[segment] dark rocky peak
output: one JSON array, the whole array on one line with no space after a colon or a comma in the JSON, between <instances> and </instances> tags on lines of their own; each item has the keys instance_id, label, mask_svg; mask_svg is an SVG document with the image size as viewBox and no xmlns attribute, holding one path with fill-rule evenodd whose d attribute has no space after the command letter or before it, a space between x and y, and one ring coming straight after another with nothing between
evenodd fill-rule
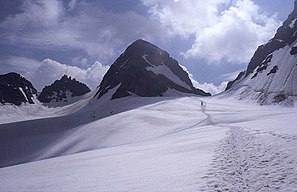
<instances>
[{"instance_id":1,"label":"dark rocky peak","mask_svg":"<svg viewBox=\"0 0 297 192\"><path fill-rule=\"evenodd\" d=\"M61 79L59 80L62 82L66 82L71 81L71 76L68 77L67 75L63 75ZM74 80L75 80L75 79L74 78Z\"/></svg>"},{"instance_id":2,"label":"dark rocky peak","mask_svg":"<svg viewBox=\"0 0 297 192\"><path fill-rule=\"evenodd\" d=\"M2 104L9 103L14 104L18 106L22 104L23 103L27 103L34 104L33 98L36 96L37 92L35 88L33 87L32 83L23 77L19 74L12 72L13 73L3 74L5 75L0 75L0 101Z\"/></svg>"},{"instance_id":3,"label":"dark rocky peak","mask_svg":"<svg viewBox=\"0 0 297 192\"><path fill-rule=\"evenodd\" d=\"M78 81L74 78L72 80L71 76L64 75L60 80L56 80L53 84L44 87L42 91L38 97L39 101L44 102L42 103L61 102L69 102L69 99L75 97L81 96L91 91L86 85Z\"/></svg>"},{"instance_id":4,"label":"dark rocky peak","mask_svg":"<svg viewBox=\"0 0 297 192\"><path fill-rule=\"evenodd\" d=\"M99 99L110 90L118 86L115 92L112 96L112 99L120 98L131 95L135 95L143 97L164 96L165 92L170 89L185 93L192 93L200 95L210 95L201 90L194 88L188 74L178 63L175 59L171 58L167 52L152 44L146 41L139 39L130 45L116 60L105 75L96 94Z\"/></svg>"}]
</instances>

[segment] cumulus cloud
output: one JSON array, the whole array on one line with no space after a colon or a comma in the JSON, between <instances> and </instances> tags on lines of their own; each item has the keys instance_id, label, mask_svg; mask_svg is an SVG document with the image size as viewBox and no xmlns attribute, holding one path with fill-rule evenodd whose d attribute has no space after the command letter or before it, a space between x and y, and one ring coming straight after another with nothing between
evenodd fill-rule
<instances>
[{"instance_id":1,"label":"cumulus cloud","mask_svg":"<svg viewBox=\"0 0 297 192\"><path fill-rule=\"evenodd\" d=\"M19 44L42 49L47 49L54 50L58 48L77 50L84 52L90 57L97 60L104 61L109 59L117 54L125 46L138 38L150 39L158 33L160 26L151 21L143 16L131 11L120 13L116 13L105 10L99 3L89 1L80 1L72 0L66 5L62 1L54 0L50 1L44 0L37 1L33 0L28 0L23 2L20 13L9 16L0 24L0 33L1 31L0 43L5 44ZM70 15L68 11L72 11Z\"/></svg>"},{"instance_id":2,"label":"cumulus cloud","mask_svg":"<svg viewBox=\"0 0 297 192\"><path fill-rule=\"evenodd\" d=\"M272 37L280 23L275 16L267 16L261 10L252 0L215 0L211 1L197 0L178 1L162 0L142 0L144 5L148 6L151 17L160 21L163 25L167 26L169 34L182 36L186 38L192 35L195 39L191 47L182 53L186 58L200 58L204 59L210 63L218 63L223 60L233 63L240 63L247 62L251 57L257 46L267 41Z\"/></svg>"},{"instance_id":3,"label":"cumulus cloud","mask_svg":"<svg viewBox=\"0 0 297 192\"><path fill-rule=\"evenodd\" d=\"M78 68L80 67L66 65L50 59L46 59L41 62L41 63L37 70L32 73L33 74L28 74L29 78L33 82L36 89L40 90L46 85L52 84L55 80L59 79L65 74L74 78L86 84L92 89L94 90L100 83L104 75L107 71L109 68L109 66L105 66L100 63L101 62L96 62L90 67L86 69Z\"/></svg>"},{"instance_id":4,"label":"cumulus cloud","mask_svg":"<svg viewBox=\"0 0 297 192\"><path fill-rule=\"evenodd\" d=\"M228 82L225 81L221 83L221 84L217 86L212 83L200 83L197 81L192 79L192 80L194 87L204 90L206 92L208 92L212 94L210 95L215 95L224 91L226 88Z\"/></svg>"},{"instance_id":5,"label":"cumulus cloud","mask_svg":"<svg viewBox=\"0 0 297 192\"><path fill-rule=\"evenodd\" d=\"M44 86L52 84L56 80L61 78L65 74L74 78L86 84L93 90L99 85L105 74L109 68L109 66L106 66L97 61L92 64L91 67L89 64L84 66L88 66L90 67L80 67L63 64L57 61L50 59L46 59L42 61L39 61L35 59L24 57L14 56L10 56L4 60L0 60L1 69L0 70L1 73L7 73L13 71L19 73L31 81L34 86L37 90L41 91ZM86 61L84 57L81 61L85 64Z\"/></svg>"},{"instance_id":6,"label":"cumulus cloud","mask_svg":"<svg viewBox=\"0 0 297 192\"><path fill-rule=\"evenodd\" d=\"M32 0L22 1L22 5L20 8L20 13L13 15L9 15L0 25L0 29L4 29L8 32L3 34L7 37L11 38L5 40L13 40L16 41L23 35L26 35L30 30L34 31L39 30L48 26L52 26L56 25L59 20L64 13L64 10L62 2L57 0L53 0L49 1L45 0L35 1ZM6 38L2 38L3 41ZM10 36L8 36L9 34L10 32Z\"/></svg>"},{"instance_id":7,"label":"cumulus cloud","mask_svg":"<svg viewBox=\"0 0 297 192\"><path fill-rule=\"evenodd\" d=\"M210 1L200 0L181 0L177 1L167 0L142 0L143 4L149 8L148 12L149 12L152 18L160 21L164 25L165 25L170 35L175 35L177 34L186 37L195 33L205 27L215 24L215 19L218 12L217 7L221 4L226 2L229 0L214 0Z\"/></svg>"}]
</instances>

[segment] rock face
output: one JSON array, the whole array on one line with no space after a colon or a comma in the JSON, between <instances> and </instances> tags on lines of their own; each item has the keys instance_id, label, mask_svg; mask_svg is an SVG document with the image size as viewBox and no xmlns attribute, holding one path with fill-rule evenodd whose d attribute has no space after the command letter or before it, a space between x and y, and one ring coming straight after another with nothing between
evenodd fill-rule
<instances>
[{"instance_id":1,"label":"rock face","mask_svg":"<svg viewBox=\"0 0 297 192\"><path fill-rule=\"evenodd\" d=\"M175 95L179 93L190 93L205 96L209 96L210 94L198 89L194 88L188 74L178 63L175 59L171 58L167 52L150 43L143 40L138 40L133 43L117 58L104 77L95 96L95 97L100 98L110 90L115 89L111 99L114 99L134 95L145 97L164 96Z\"/></svg>"},{"instance_id":2,"label":"rock face","mask_svg":"<svg viewBox=\"0 0 297 192\"><path fill-rule=\"evenodd\" d=\"M297 40L297 1L294 2L294 10L283 24L277 31L275 36L266 44L259 46L248 65L246 71L240 73L236 79L228 83L226 90L230 90L230 92L235 92L237 98L241 99L250 98L255 100L260 104L268 104L279 103L287 105L292 105L297 95Z\"/></svg>"},{"instance_id":3,"label":"rock face","mask_svg":"<svg viewBox=\"0 0 297 192\"><path fill-rule=\"evenodd\" d=\"M0 75L0 102L3 104L9 103L14 104L18 106L22 104L23 103L27 103L34 104L33 98L36 96L37 92L36 90L30 82L20 75L16 73L7 73L9 74Z\"/></svg>"},{"instance_id":4,"label":"rock face","mask_svg":"<svg viewBox=\"0 0 297 192\"><path fill-rule=\"evenodd\" d=\"M64 75L60 80L56 80L53 84L44 87L42 91L38 97L38 100L44 103L71 103L80 99L76 97L81 96L91 91L86 85L76 80L71 78L70 76Z\"/></svg>"}]
</instances>

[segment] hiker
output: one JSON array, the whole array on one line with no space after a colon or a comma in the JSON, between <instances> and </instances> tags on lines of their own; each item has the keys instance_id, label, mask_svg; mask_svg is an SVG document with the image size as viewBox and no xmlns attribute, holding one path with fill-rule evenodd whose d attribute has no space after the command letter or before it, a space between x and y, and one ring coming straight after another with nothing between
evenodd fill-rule
<instances>
[{"instance_id":1,"label":"hiker","mask_svg":"<svg viewBox=\"0 0 297 192\"><path fill-rule=\"evenodd\" d=\"M201 101L201 106L203 106L203 101Z\"/></svg>"}]
</instances>

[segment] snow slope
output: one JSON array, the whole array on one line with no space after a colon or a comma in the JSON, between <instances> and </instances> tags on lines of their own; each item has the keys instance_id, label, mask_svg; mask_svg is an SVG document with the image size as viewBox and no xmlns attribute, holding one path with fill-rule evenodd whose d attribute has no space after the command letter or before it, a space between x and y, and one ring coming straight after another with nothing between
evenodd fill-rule
<instances>
[{"instance_id":1,"label":"snow slope","mask_svg":"<svg viewBox=\"0 0 297 192\"><path fill-rule=\"evenodd\" d=\"M297 112L296 108L282 108L275 106L262 107L250 104L240 103L231 99L186 97L180 98L136 98L131 97L121 100L122 106L117 103L113 104L123 110L113 115L80 125L74 125L69 129L64 127L67 131L62 133L63 137L57 139L43 150L37 158L47 158L54 153L69 154L53 158L0 168L0 191L164 191L295 191L297 187L297 168L296 155L297 141L296 116ZM134 103L133 107L125 110L124 102L128 105ZM72 116L58 117L66 120ZM86 152L74 153L80 150ZM143 106L138 104L144 102ZM99 117L99 113L94 115Z\"/></svg>"},{"instance_id":2,"label":"snow slope","mask_svg":"<svg viewBox=\"0 0 297 192\"><path fill-rule=\"evenodd\" d=\"M164 65L160 65L158 66L149 67L145 68L149 71L152 71L154 74L159 75L163 75L169 79L176 84L186 88L189 89L191 89L192 88L183 81L176 76L170 69L170 68Z\"/></svg>"},{"instance_id":3,"label":"snow slope","mask_svg":"<svg viewBox=\"0 0 297 192\"><path fill-rule=\"evenodd\" d=\"M296 100L297 90L297 85L296 81L297 77L297 69L296 60L297 56L290 53L293 47L297 45L297 41L296 44L290 45L285 46L285 47L274 52L269 55L269 62L258 67L251 73L246 77L239 80L233 85L233 89L229 92L234 92L235 97L239 99L248 99L256 100L259 104L263 105L267 104L280 103L283 105L292 106Z\"/></svg>"},{"instance_id":4,"label":"snow slope","mask_svg":"<svg viewBox=\"0 0 297 192\"><path fill-rule=\"evenodd\" d=\"M51 105L43 105L37 98L33 98L33 100L35 104L34 105L26 104L22 104L21 106L17 106L10 104L6 104L4 105L0 104L0 124L4 124L24 121L38 119L61 116L70 114L75 112L87 105L94 95L94 93L88 93L80 97L80 100L70 105L61 107L58 106L53 104Z\"/></svg>"}]
</instances>

